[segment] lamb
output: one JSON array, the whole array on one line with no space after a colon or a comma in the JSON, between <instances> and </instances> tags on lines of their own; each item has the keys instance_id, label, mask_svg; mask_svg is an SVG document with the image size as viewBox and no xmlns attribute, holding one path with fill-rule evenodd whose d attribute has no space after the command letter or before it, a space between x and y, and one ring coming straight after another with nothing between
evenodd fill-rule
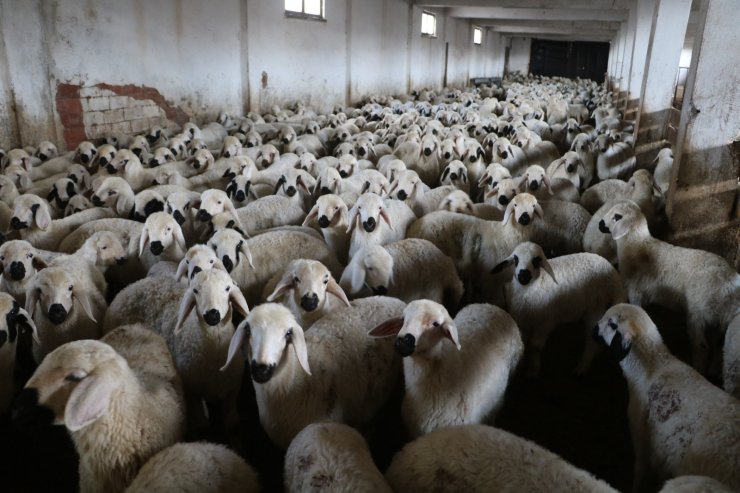
<instances>
[{"instance_id":1,"label":"lamb","mask_svg":"<svg viewBox=\"0 0 740 493\"><path fill-rule=\"evenodd\" d=\"M286 453L284 469L284 477L285 491L293 493L303 492L323 486L328 486L344 491L391 493L391 489L374 463L367 444L360 433L347 425L336 423L317 423L306 426L293 440Z\"/></svg>"},{"instance_id":2,"label":"lamb","mask_svg":"<svg viewBox=\"0 0 740 493\"><path fill-rule=\"evenodd\" d=\"M569 150L576 152L584 166L581 177L581 183L580 188L585 189L590 185L594 178L596 158L594 146L589 135L585 133L579 133L574 139Z\"/></svg>"},{"instance_id":3,"label":"lamb","mask_svg":"<svg viewBox=\"0 0 740 493\"><path fill-rule=\"evenodd\" d=\"M441 203L438 210L466 214L474 216L479 218L488 220L501 221L504 215L504 211L500 210L499 208L489 204L474 204L469 195L461 190L457 190L448 194Z\"/></svg>"},{"instance_id":4,"label":"lamb","mask_svg":"<svg viewBox=\"0 0 740 493\"><path fill-rule=\"evenodd\" d=\"M48 355L36 370L17 400L13 412L14 419L20 424L65 424L80 456L79 468L80 491L87 493L100 491L122 492L135 476L142 464L159 451L182 439L184 428L184 410L180 380L163 339L139 324L121 327L108 334L100 341L86 340L67 343Z\"/></svg>"},{"instance_id":5,"label":"lamb","mask_svg":"<svg viewBox=\"0 0 740 493\"><path fill-rule=\"evenodd\" d=\"M179 280L184 276L188 281L193 278L196 273L214 268L220 269L226 272L226 269L216 255L216 253L208 246L199 244L192 247L188 250L183 258L178 265L174 274L175 279Z\"/></svg>"},{"instance_id":6,"label":"lamb","mask_svg":"<svg viewBox=\"0 0 740 493\"><path fill-rule=\"evenodd\" d=\"M76 195L70 199L64 211L63 216L66 217L70 216L74 214L94 208L94 206L90 200L86 197L82 195Z\"/></svg>"},{"instance_id":7,"label":"lamb","mask_svg":"<svg viewBox=\"0 0 740 493\"><path fill-rule=\"evenodd\" d=\"M558 456L534 443L502 430L483 425L467 425L441 429L423 436L408 444L396 455L384 476L393 490L411 493L432 491L443 486L444 491L545 491L555 493L616 493L608 484L575 467Z\"/></svg>"},{"instance_id":8,"label":"lamb","mask_svg":"<svg viewBox=\"0 0 740 493\"><path fill-rule=\"evenodd\" d=\"M740 313L733 318L733 319L726 331L723 348L723 386L724 390L735 397L740 398Z\"/></svg>"},{"instance_id":9,"label":"lamb","mask_svg":"<svg viewBox=\"0 0 740 493\"><path fill-rule=\"evenodd\" d=\"M366 285L376 295L390 295L408 303L417 299L428 299L444 305L450 311L456 311L463 294L463 285L456 271L454 262L429 241L421 239L409 238L385 245L373 245L360 249L352 259L343 272L340 285L354 295L360 293Z\"/></svg>"},{"instance_id":10,"label":"lamb","mask_svg":"<svg viewBox=\"0 0 740 493\"><path fill-rule=\"evenodd\" d=\"M250 357L250 368L257 399L261 424L269 437L280 448L285 449L299 432L309 424L321 421L341 422L354 426L366 424L376 413L390 394L400 375L400 366L395 359L390 341L367 338L367 331L384 320L400 315L405 305L399 300L384 296L352 301L352 306L341 308L320 319L304 332L288 309L278 304L268 303L257 306L239 326L232 339L224 368L234 368L233 359L241 350L242 345L248 345Z\"/></svg>"},{"instance_id":11,"label":"lamb","mask_svg":"<svg viewBox=\"0 0 740 493\"><path fill-rule=\"evenodd\" d=\"M466 193L470 193L470 184L468 180L468 171L464 164L458 160L453 160L445 167L440 178L440 185L451 185Z\"/></svg>"},{"instance_id":12,"label":"lamb","mask_svg":"<svg viewBox=\"0 0 740 493\"><path fill-rule=\"evenodd\" d=\"M25 301L26 291L29 283L40 269L44 267L45 263L39 251L29 243L23 240L11 240L0 245L0 265L2 268L2 277L0 280L0 291L6 292L13 296L20 303L25 305Z\"/></svg>"},{"instance_id":13,"label":"lamb","mask_svg":"<svg viewBox=\"0 0 740 493\"><path fill-rule=\"evenodd\" d=\"M348 222L348 209L346 204L339 196L332 194L327 194L319 197L301 225L307 226L316 221L327 244L334 252L341 263L346 265L348 258L348 252L351 235L347 232Z\"/></svg>"},{"instance_id":14,"label":"lamb","mask_svg":"<svg viewBox=\"0 0 740 493\"><path fill-rule=\"evenodd\" d=\"M17 342L22 330L30 331L34 342L38 343L36 327L31 317L12 296L0 291L0 415L5 415L9 409L14 393L14 380Z\"/></svg>"},{"instance_id":15,"label":"lamb","mask_svg":"<svg viewBox=\"0 0 740 493\"><path fill-rule=\"evenodd\" d=\"M672 309L677 309L686 312L688 333L692 348L693 366L701 372L719 373L721 367L718 349L727 327L740 310L740 274L721 257L706 251L675 246L653 238L650 234L645 216L635 203L625 202L616 205L607 212L600 227L603 232L610 232L617 244L620 272L630 303L642 306L653 303ZM711 327L720 329L711 335L717 340L710 340L707 333Z\"/></svg>"},{"instance_id":16,"label":"lamb","mask_svg":"<svg viewBox=\"0 0 740 493\"><path fill-rule=\"evenodd\" d=\"M321 157L325 155L326 151L321 141L316 135L308 134L297 136L295 129L289 125L285 125L280 130L278 138L284 144L282 151L284 153L291 152L295 152L299 145L312 154L317 157Z\"/></svg>"},{"instance_id":17,"label":"lamb","mask_svg":"<svg viewBox=\"0 0 740 493\"><path fill-rule=\"evenodd\" d=\"M414 300L407 305L401 317L390 319L370 331L369 335L376 337L395 336L395 349L404 359L404 378L406 389L402 405L402 415L406 428L413 437L429 433L439 428L492 420L503 405L503 399L509 380L519 364L524 348L517 324L504 310L489 304L471 304L462 309L453 320L443 306L430 300Z\"/></svg>"},{"instance_id":18,"label":"lamb","mask_svg":"<svg viewBox=\"0 0 740 493\"><path fill-rule=\"evenodd\" d=\"M663 194L666 194L671 182L671 175L673 163L673 152L671 148L664 148L659 151L657 156L653 162L656 164L653 174L658 188L660 189Z\"/></svg>"},{"instance_id":19,"label":"lamb","mask_svg":"<svg viewBox=\"0 0 740 493\"><path fill-rule=\"evenodd\" d=\"M633 149L629 144L622 142L615 142L610 136L604 135L599 135L595 141L595 145L597 149L598 153L596 161L596 172L599 179L604 180L612 178L623 178L630 175L636 166L636 160Z\"/></svg>"},{"instance_id":20,"label":"lamb","mask_svg":"<svg viewBox=\"0 0 740 493\"><path fill-rule=\"evenodd\" d=\"M628 383L629 395L628 415L635 456L634 480L635 492L652 484L653 475L658 481L682 475L703 475L716 479L734 489L740 488L740 401L712 385L693 369L673 356L663 343L657 328L644 310L635 305L619 304L609 308L594 329L594 336L607 346L612 356L617 360Z\"/></svg>"},{"instance_id":21,"label":"lamb","mask_svg":"<svg viewBox=\"0 0 740 493\"><path fill-rule=\"evenodd\" d=\"M412 170L406 170L397 174L395 179L388 191L388 197L396 198L401 201L406 202L416 216L421 217L427 213L438 209L439 204L444 198L448 194L457 188L451 185L441 186L431 189L423 183L416 172Z\"/></svg>"},{"instance_id":22,"label":"lamb","mask_svg":"<svg viewBox=\"0 0 740 493\"><path fill-rule=\"evenodd\" d=\"M281 299L283 304L288 308L302 327L310 327L314 322L342 306L350 306L350 303L342 289L325 266L320 261L305 259L299 259L291 262L283 272L276 273L266 285L263 290L262 299L271 302Z\"/></svg>"},{"instance_id":23,"label":"lamb","mask_svg":"<svg viewBox=\"0 0 740 493\"><path fill-rule=\"evenodd\" d=\"M588 370L595 355L597 347L590 336L591 329L607 309L614 304L624 302L626 298L619 274L610 263L597 255L586 253L578 253L555 258L548 261L540 246L532 242L523 242L517 246L509 256L493 269L491 273L498 273L509 267L513 267L511 279L505 287L506 308L521 329L527 350L526 369L528 376L535 377L539 375L542 351L550 334L559 325L582 320L586 331L586 347L574 372L581 374ZM543 269L549 276L541 275Z\"/></svg>"},{"instance_id":24,"label":"lamb","mask_svg":"<svg viewBox=\"0 0 740 493\"><path fill-rule=\"evenodd\" d=\"M15 202L11 226L20 233L20 237L39 249L54 250L65 237L79 226L93 220L114 217L112 210L98 208L84 211L62 219L52 220L49 205L45 200L33 195L25 194L19 196Z\"/></svg>"},{"instance_id":25,"label":"lamb","mask_svg":"<svg viewBox=\"0 0 740 493\"><path fill-rule=\"evenodd\" d=\"M82 339L97 339L99 335L98 321L102 319L107 307L104 296L97 288L93 281L70 268L57 266L46 268L38 272L27 285L25 308L33 320L38 330L39 344L32 346L33 359L38 363L49 353L64 343Z\"/></svg>"},{"instance_id":26,"label":"lamb","mask_svg":"<svg viewBox=\"0 0 740 493\"><path fill-rule=\"evenodd\" d=\"M567 151L563 156L551 162L547 167L546 173L552 181L557 178L569 180L575 186L577 190L580 190L582 180L581 176L586 174L586 168L577 152L571 151Z\"/></svg>"},{"instance_id":27,"label":"lamb","mask_svg":"<svg viewBox=\"0 0 740 493\"><path fill-rule=\"evenodd\" d=\"M349 212L349 224L347 232L352 232L349 251L350 259L361 247L378 244L382 245L403 239L406 235L406 231L409 225L416 217L412 210L403 202L392 200L383 200L380 196L370 193L366 193L360 196ZM385 225L380 223L381 217L385 221Z\"/></svg>"},{"instance_id":28,"label":"lamb","mask_svg":"<svg viewBox=\"0 0 740 493\"><path fill-rule=\"evenodd\" d=\"M256 473L240 456L222 445L201 442L199 443L178 443L164 449L148 460L125 491L125 493L167 493L175 490L185 492L234 493L257 493L259 489Z\"/></svg>"},{"instance_id":29,"label":"lamb","mask_svg":"<svg viewBox=\"0 0 740 493\"><path fill-rule=\"evenodd\" d=\"M188 420L196 427L204 420L202 402L221 401L225 429L234 433L229 436L238 442L236 404L236 399L240 386L242 372L235 369L226 373L218 373L219 369L227 354L229 342L234 331L231 319L234 308L246 316L250 311L240 290L226 272L219 269L212 269L195 274L187 287L172 277L148 277L126 287L115 298L105 314L103 328L105 333L123 322L140 322L164 337L173 356L178 373L182 376L188 408Z\"/></svg>"},{"instance_id":30,"label":"lamb","mask_svg":"<svg viewBox=\"0 0 740 493\"><path fill-rule=\"evenodd\" d=\"M734 490L714 479L704 476L680 476L673 479L666 481L659 493L732 493Z\"/></svg>"},{"instance_id":31,"label":"lamb","mask_svg":"<svg viewBox=\"0 0 740 493\"><path fill-rule=\"evenodd\" d=\"M168 260L179 262L185 254L187 247L181 228L173 216L164 212L157 212L150 215L146 220L139 236L139 258L147 269L159 260ZM146 246L149 246L149 252L156 258L145 257L143 256Z\"/></svg>"},{"instance_id":32,"label":"lamb","mask_svg":"<svg viewBox=\"0 0 740 493\"><path fill-rule=\"evenodd\" d=\"M191 139L201 139L207 146L211 150L217 150L221 148L223 140L228 134L228 133L224 126L216 122L211 122L200 128L192 122L188 122L183 125L183 133L189 135Z\"/></svg>"}]
</instances>

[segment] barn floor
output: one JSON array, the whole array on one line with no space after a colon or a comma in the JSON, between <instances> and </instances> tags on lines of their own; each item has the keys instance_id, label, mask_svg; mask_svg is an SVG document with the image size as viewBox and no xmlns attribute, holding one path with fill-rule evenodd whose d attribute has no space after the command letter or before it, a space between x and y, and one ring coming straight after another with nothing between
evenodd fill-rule
<instances>
[{"instance_id":1,"label":"barn floor","mask_svg":"<svg viewBox=\"0 0 740 493\"><path fill-rule=\"evenodd\" d=\"M510 384L504 406L496 421L497 426L529 439L560 455L575 465L591 472L623 492L631 489L633 457L626 413L627 403L627 387L618 367L604 352L597 357L590 372L581 378L570 373L580 355L583 331L578 325L561 326L552 334L543 354L542 372L539 379L530 380L518 375ZM77 492L77 456L64 428L60 426L33 430L17 430L5 416L0 422L0 444L3 459L0 464L4 492ZM263 492L282 491L282 455L269 442L259 427L249 379L245 379L240 408L243 423L252 423L252 427L243 430L245 457L259 471ZM383 469L405 441L403 429L397 417L376 425L371 446L378 465ZM660 329L670 349L685 361L689 354L683 317L657 308L648 310ZM398 409L400 392L393 405Z\"/></svg>"}]
</instances>

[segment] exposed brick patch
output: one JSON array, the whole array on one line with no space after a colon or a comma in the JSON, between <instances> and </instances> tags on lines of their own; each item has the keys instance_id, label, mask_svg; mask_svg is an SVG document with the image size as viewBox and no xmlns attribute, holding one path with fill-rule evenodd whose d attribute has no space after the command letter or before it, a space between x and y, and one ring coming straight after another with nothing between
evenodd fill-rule
<instances>
[{"instance_id":1,"label":"exposed brick patch","mask_svg":"<svg viewBox=\"0 0 740 493\"><path fill-rule=\"evenodd\" d=\"M159 91L153 88L142 86L130 85L113 85L103 83L96 85L101 89L105 89L111 91L120 96L128 96L135 99L144 100L151 100L164 110L168 119L182 125L190 120L189 116L180 108L172 106L168 103Z\"/></svg>"},{"instance_id":2,"label":"exposed brick patch","mask_svg":"<svg viewBox=\"0 0 740 493\"><path fill-rule=\"evenodd\" d=\"M67 149L74 149L83 141L87 139L83 119L83 110L80 98L80 86L63 83L57 85L57 91L55 96L57 109L61 122L64 127L63 135Z\"/></svg>"}]
</instances>

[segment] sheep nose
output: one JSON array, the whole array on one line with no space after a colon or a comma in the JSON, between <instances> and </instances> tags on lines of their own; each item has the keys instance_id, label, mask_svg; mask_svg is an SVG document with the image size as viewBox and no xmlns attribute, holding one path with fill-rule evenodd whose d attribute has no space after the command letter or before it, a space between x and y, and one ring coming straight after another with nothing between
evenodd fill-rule
<instances>
[{"instance_id":1,"label":"sheep nose","mask_svg":"<svg viewBox=\"0 0 740 493\"><path fill-rule=\"evenodd\" d=\"M603 219L599 221L599 229L602 233L607 234L611 233L610 232L610 230L606 225L605 221Z\"/></svg>"},{"instance_id":2,"label":"sheep nose","mask_svg":"<svg viewBox=\"0 0 740 493\"><path fill-rule=\"evenodd\" d=\"M250 367L252 378L255 382L260 383L265 383L271 379L275 367L274 363L270 365L258 363L254 360L252 360Z\"/></svg>"},{"instance_id":3,"label":"sheep nose","mask_svg":"<svg viewBox=\"0 0 740 493\"><path fill-rule=\"evenodd\" d=\"M428 157L429 156L432 154L432 150L429 148L425 148L423 152L424 152L424 155Z\"/></svg>"},{"instance_id":4,"label":"sheep nose","mask_svg":"<svg viewBox=\"0 0 740 493\"><path fill-rule=\"evenodd\" d=\"M204 319L209 326L214 326L220 323L221 317L219 310L215 309L209 309L203 316Z\"/></svg>"},{"instance_id":5,"label":"sheep nose","mask_svg":"<svg viewBox=\"0 0 740 493\"><path fill-rule=\"evenodd\" d=\"M517 279L521 285L526 285L530 282L532 278L532 273L528 270L520 270L517 274Z\"/></svg>"},{"instance_id":6,"label":"sheep nose","mask_svg":"<svg viewBox=\"0 0 740 493\"><path fill-rule=\"evenodd\" d=\"M450 179L453 181L457 180L458 176L456 173L451 173L450 175Z\"/></svg>"},{"instance_id":7,"label":"sheep nose","mask_svg":"<svg viewBox=\"0 0 740 493\"><path fill-rule=\"evenodd\" d=\"M301 307L307 311L314 311L318 307L319 299L316 293L309 294L311 295L306 294L301 297Z\"/></svg>"},{"instance_id":8,"label":"sheep nose","mask_svg":"<svg viewBox=\"0 0 740 493\"><path fill-rule=\"evenodd\" d=\"M289 186L286 190L286 192L289 197L293 197L296 193L296 188L292 186Z\"/></svg>"},{"instance_id":9,"label":"sheep nose","mask_svg":"<svg viewBox=\"0 0 740 493\"><path fill-rule=\"evenodd\" d=\"M160 164L156 158L151 158L149 161L149 165L151 168L156 167L158 167Z\"/></svg>"},{"instance_id":10,"label":"sheep nose","mask_svg":"<svg viewBox=\"0 0 740 493\"><path fill-rule=\"evenodd\" d=\"M449 152L445 152L444 154L444 158L446 159L450 159L451 157L451 153Z\"/></svg>"},{"instance_id":11,"label":"sheep nose","mask_svg":"<svg viewBox=\"0 0 740 493\"><path fill-rule=\"evenodd\" d=\"M226 255L222 257L222 262L226 270L230 273L233 269L234 265L230 258Z\"/></svg>"},{"instance_id":12,"label":"sheep nose","mask_svg":"<svg viewBox=\"0 0 740 493\"><path fill-rule=\"evenodd\" d=\"M375 218L371 217L365 221L363 222L363 226L366 232L373 232L375 228L376 224Z\"/></svg>"},{"instance_id":13,"label":"sheep nose","mask_svg":"<svg viewBox=\"0 0 740 493\"><path fill-rule=\"evenodd\" d=\"M409 196L408 195L404 190L400 190L397 195L398 199L401 200L407 200L405 199Z\"/></svg>"},{"instance_id":14,"label":"sheep nose","mask_svg":"<svg viewBox=\"0 0 740 493\"><path fill-rule=\"evenodd\" d=\"M568 173L573 173L575 169L572 165L571 166L567 166L566 169Z\"/></svg>"},{"instance_id":15,"label":"sheep nose","mask_svg":"<svg viewBox=\"0 0 740 493\"><path fill-rule=\"evenodd\" d=\"M231 157L230 153L229 151L225 151L224 153L224 157L228 158Z\"/></svg>"},{"instance_id":16,"label":"sheep nose","mask_svg":"<svg viewBox=\"0 0 740 493\"><path fill-rule=\"evenodd\" d=\"M406 334L406 335L397 337L395 343L395 347L396 351L400 356L405 357L409 356L414 353L415 347L415 337L411 334Z\"/></svg>"},{"instance_id":17,"label":"sheep nose","mask_svg":"<svg viewBox=\"0 0 740 493\"><path fill-rule=\"evenodd\" d=\"M518 221L520 224L525 226L529 224L531 220L530 215L526 212L525 212L519 217Z\"/></svg>"},{"instance_id":18,"label":"sheep nose","mask_svg":"<svg viewBox=\"0 0 740 493\"><path fill-rule=\"evenodd\" d=\"M10 274L12 279L16 281L22 280L25 276L26 272L25 267L22 262L15 261L11 263L10 270Z\"/></svg>"},{"instance_id":19,"label":"sheep nose","mask_svg":"<svg viewBox=\"0 0 740 493\"><path fill-rule=\"evenodd\" d=\"M142 150L141 148L135 148L131 151L138 157L140 157Z\"/></svg>"},{"instance_id":20,"label":"sheep nose","mask_svg":"<svg viewBox=\"0 0 740 493\"><path fill-rule=\"evenodd\" d=\"M530 190L534 191L538 190L539 186L540 185L538 181L532 181L531 183L530 181L529 188Z\"/></svg>"},{"instance_id":21,"label":"sheep nose","mask_svg":"<svg viewBox=\"0 0 740 493\"><path fill-rule=\"evenodd\" d=\"M54 414L52 410L47 407L39 405L39 394L37 389L33 388L24 388L19 394L14 403L11 412L11 417L16 424L21 427L29 427L51 425L54 419Z\"/></svg>"},{"instance_id":22,"label":"sheep nose","mask_svg":"<svg viewBox=\"0 0 740 493\"><path fill-rule=\"evenodd\" d=\"M162 241L154 241L150 243L150 249L151 253L157 256L162 254L164 247L161 242Z\"/></svg>"},{"instance_id":23,"label":"sheep nose","mask_svg":"<svg viewBox=\"0 0 740 493\"><path fill-rule=\"evenodd\" d=\"M202 271L201 267L195 266L192 271L191 275L191 279L198 273Z\"/></svg>"},{"instance_id":24,"label":"sheep nose","mask_svg":"<svg viewBox=\"0 0 740 493\"><path fill-rule=\"evenodd\" d=\"M508 153L509 152L505 151L501 153L501 157L504 159L506 159L508 157Z\"/></svg>"},{"instance_id":25,"label":"sheep nose","mask_svg":"<svg viewBox=\"0 0 740 493\"><path fill-rule=\"evenodd\" d=\"M87 164L90 162L90 158L88 155L84 154L83 153L80 157L80 159L83 164Z\"/></svg>"},{"instance_id":26,"label":"sheep nose","mask_svg":"<svg viewBox=\"0 0 740 493\"><path fill-rule=\"evenodd\" d=\"M96 207L100 207L104 206L104 202L100 199L100 197L94 194L91 198L93 203Z\"/></svg>"},{"instance_id":27,"label":"sheep nose","mask_svg":"<svg viewBox=\"0 0 740 493\"><path fill-rule=\"evenodd\" d=\"M67 315L67 310L60 304L56 303L51 305L48 311L48 317L51 322L55 324L61 324L66 319Z\"/></svg>"},{"instance_id":28,"label":"sheep nose","mask_svg":"<svg viewBox=\"0 0 740 493\"><path fill-rule=\"evenodd\" d=\"M119 265L122 265L126 263L127 262L127 258L125 257L120 257L116 259L116 263Z\"/></svg>"},{"instance_id":29,"label":"sheep nose","mask_svg":"<svg viewBox=\"0 0 740 493\"><path fill-rule=\"evenodd\" d=\"M235 197L237 201L241 202L245 200L246 199L246 195L244 191L238 190L235 196Z\"/></svg>"},{"instance_id":30,"label":"sheep nose","mask_svg":"<svg viewBox=\"0 0 740 493\"><path fill-rule=\"evenodd\" d=\"M340 177L345 178L349 176L349 175L346 171L342 170L343 171L339 171Z\"/></svg>"},{"instance_id":31,"label":"sheep nose","mask_svg":"<svg viewBox=\"0 0 740 493\"><path fill-rule=\"evenodd\" d=\"M177 223L181 226L182 226L185 221L185 217L184 216L180 211L176 210L172 214Z\"/></svg>"},{"instance_id":32,"label":"sheep nose","mask_svg":"<svg viewBox=\"0 0 740 493\"><path fill-rule=\"evenodd\" d=\"M321 228L325 228L329 226L330 222L327 216L326 215L322 215L318 220L318 223Z\"/></svg>"},{"instance_id":33,"label":"sheep nose","mask_svg":"<svg viewBox=\"0 0 740 493\"><path fill-rule=\"evenodd\" d=\"M469 160L472 164L473 163L476 161L477 157L475 155L471 155L469 158Z\"/></svg>"},{"instance_id":34,"label":"sheep nose","mask_svg":"<svg viewBox=\"0 0 740 493\"><path fill-rule=\"evenodd\" d=\"M28 228L28 224L25 222L14 216L11 220L11 225L13 229L18 230L24 229Z\"/></svg>"},{"instance_id":35,"label":"sheep nose","mask_svg":"<svg viewBox=\"0 0 740 493\"><path fill-rule=\"evenodd\" d=\"M358 153L360 156L364 156L366 152L364 148L360 148L359 150L358 148Z\"/></svg>"},{"instance_id":36,"label":"sheep nose","mask_svg":"<svg viewBox=\"0 0 740 493\"><path fill-rule=\"evenodd\" d=\"M202 222L208 221L212 218L211 214L209 213L204 209L200 209L197 213L196 218L200 221L204 221Z\"/></svg>"},{"instance_id":37,"label":"sheep nose","mask_svg":"<svg viewBox=\"0 0 740 493\"><path fill-rule=\"evenodd\" d=\"M48 158L45 154L41 153L38 153L37 157L42 161L46 161Z\"/></svg>"},{"instance_id":38,"label":"sheep nose","mask_svg":"<svg viewBox=\"0 0 740 493\"><path fill-rule=\"evenodd\" d=\"M373 289L373 293L376 295L381 295L379 296L386 295L388 290L386 286L378 286L374 288Z\"/></svg>"},{"instance_id":39,"label":"sheep nose","mask_svg":"<svg viewBox=\"0 0 740 493\"><path fill-rule=\"evenodd\" d=\"M109 174L114 174L118 171L117 170L112 164L110 164L106 166L106 170L107 170Z\"/></svg>"},{"instance_id":40,"label":"sheep nose","mask_svg":"<svg viewBox=\"0 0 740 493\"><path fill-rule=\"evenodd\" d=\"M328 187L322 186L320 190L321 195L331 194L332 192Z\"/></svg>"},{"instance_id":41,"label":"sheep nose","mask_svg":"<svg viewBox=\"0 0 740 493\"><path fill-rule=\"evenodd\" d=\"M502 205L506 205L510 202L509 201L508 197L504 196L500 196L498 200L498 202Z\"/></svg>"},{"instance_id":42,"label":"sheep nose","mask_svg":"<svg viewBox=\"0 0 740 493\"><path fill-rule=\"evenodd\" d=\"M100 166L105 167L109 162L107 158L105 157L101 157L100 156L99 161Z\"/></svg>"},{"instance_id":43,"label":"sheep nose","mask_svg":"<svg viewBox=\"0 0 740 493\"><path fill-rule=\"evenodd\" d=\"M200 169L201 165L201 163L197 160L193 162L193 168L197 170L198 169Z\"/></svg>"}]
</instances>

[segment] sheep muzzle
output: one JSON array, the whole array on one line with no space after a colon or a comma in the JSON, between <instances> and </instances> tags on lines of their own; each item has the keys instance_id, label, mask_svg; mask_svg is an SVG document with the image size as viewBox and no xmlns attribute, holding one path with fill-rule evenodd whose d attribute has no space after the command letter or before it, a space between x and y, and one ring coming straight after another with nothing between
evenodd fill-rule
<instances>
[{"instance_id":1,"label":"sheep muzzle","mask_svg":"<svg viewBox=\"0 0 740 493\"><path fill-rule=\"evenodd\" d=\"M309 312L313 311L318 307L319 301L318 295L315 293L309 295L307 294L302 296L300 304L302 308Z\"/></svg>"},{"instance_id":2,"label":"sheep muzzle","mask_svg":"<svg viewBox=\"0 0 740 493\"><path fill-rule=\"evenodd\" d=\"M403 336L398 336L394 344L396 351L400 356L405 357L412 355L415 349L415 337L411 334L406 334Z\"/></svg>"},{"instance_id":3,"label":"sheep muzzle","mask_svg":"<svg viewBox=\"0 0 740 493\"><path fill-rule=\"evenodd\" d=\"M29 428L30 427L50 425L54 422L54 414L52 410L39 404L39 393L37 389L33 388L24 388L20 393L14 403L11 411L11 415L14 422L21 427Z\"/></svg>"},{"instance_id":4,"label":"sheep muzzle","mask_svg":"<svg viewBox=\"0 0 740 493\"><path fill-rule=\"evenodd\" d=\"M372 217L371 217L362 223L364 228L366 232L370 233L373 232L376 226L376 220Z\"/></svg>"},{"instance_id":5,"label":"sheep muzzle","mask_svg":"<svg viewBox=\"0 0 740 493\"><path fill-rule=\"evenodd\" d=\"M273 374L276 364L270 364L270 365L258 363L254 360L252 360L250 367L252 378L255 382L260 383L265 383L270 380Z\"/></svg>"},{"instance_id":6,"label":"sheep muzzle","mask_svg":"<svg viewBox=\"0 0 740 493\"><path fill-rule=\"evenodd\" d=\"M11 227L16 230L27 229L28 227L28 223L24 221L22 221L18 218L14 216L11 220Z\"/></svg>"},{"instance_id":7,"label":"sheep muzzle","mask_svg":"<svg viewBox=\"0 0 740 493\"><path fill-rule=\"evenodd\" d=\"M68 312L61 304L55 303L50 306L47 315L49 320L53 323L58 325L64 322L67 317Z\"/></svg>"},{"instance_id":8,"label":"sheep muzzle","mask_svg":"<svg viewBox=\"0 0 740 493\"><path fill-rule=\"evenodd\" d=\"M19 281L23 279L26 275L26 271L25 267L22 262L15 261L11 263L10 268L10 274L11 278L15 281Z\"/></svg>"}]
</instances>

